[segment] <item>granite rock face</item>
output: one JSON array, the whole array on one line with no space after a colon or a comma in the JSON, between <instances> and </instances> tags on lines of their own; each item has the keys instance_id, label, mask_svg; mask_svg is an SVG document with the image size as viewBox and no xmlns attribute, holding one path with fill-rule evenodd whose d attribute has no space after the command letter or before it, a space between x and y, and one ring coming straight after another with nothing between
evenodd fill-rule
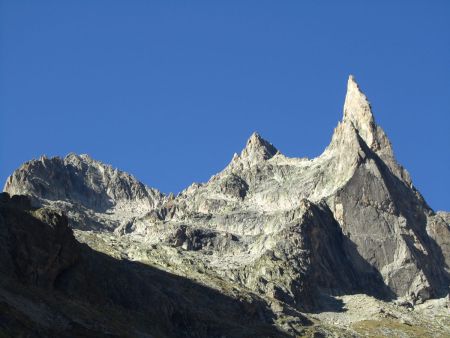
<instances>
[{"instance_id":1,"label":"granite rock face","mask_svg":"<svg viewBox=\"0 0 450 338\"><path fill-rule=\"evenodd\" d=\"M447 213L435 213L415 188L406 170L396 162L391 144L381 127L376 124L370 104L351 75L348 82L342 120L335 129L330 144L321 155L313 159L287 157L256 133L251 136L242 152L234 155L229 165L204 184L194 183L176 196L163 194L139 182L133 177L83 155L70 154L65 158L43 158L25 163L8 178L4 190L9 193L30 195L34 206L51 207L66 213L78 240L106 254L152 265L199 282L221 292L232 289L245 294L249 292L265 299L282 323L291 322L285 332L295 332L295 320L288 314L297 311L315 312L327 306L327 297L351 294L365 294L385 301L394 300L416 303L449 294L450 218Z\"/></svg>"},{"instance_id":2,"label":"granite rock face","mask_svg":"<svg viewBox=\"0 0 450 338\"><path fill-rule=\"evenodd\" d=\"M67 213L74 227L89 229L112 229L120 225L123 220L119 215L126 215L125 220L131 215L140 216L159 206L164 199L161 193L155 189L147 187L132 176L93 159L86 155L76 155L72 153L63 158L49 158L42 156L38 161L34 160L26 163L7 180L4 190L12 195L27 195L31 197L33 205L49 204L45 201L51 201L52 205ZM118 217L110 217L111 213Z\"/></svg>"},{"instance_id":3,"label":"granite rock face","mask_svg":"<svg viewBox=\"0 0 450 338\"><path fill-rule=\"evenodd\" d=\"M0 199L1 252L0 269L3 275L7 275L23 282L48 289L52 288L58 275L64 270L73 265L78 257L77 244L73 237L72 231L67 226L67 218L59 213L45 208L33 210L27 197L14 195L11 199L3 192Z\"/></svg>"},{"instance_id":4,"label":"granite rock face","mask_svg":"<svg viewBox=\"0 0 450 338\"><path fill-rule=\"evenodd\" d=\"M0 283L0 335L7 337L220 337L226 331L237 337L260 336L288 336L271 324L273 314L264 300L254 295L242 293L237 296L219 292L191 281L146 265L112 258L77 242L65 216L49 208L33 208L26 196L9 196L3 192L0 196L0 272L2 276Z\"/></svg>"}]
</instances>

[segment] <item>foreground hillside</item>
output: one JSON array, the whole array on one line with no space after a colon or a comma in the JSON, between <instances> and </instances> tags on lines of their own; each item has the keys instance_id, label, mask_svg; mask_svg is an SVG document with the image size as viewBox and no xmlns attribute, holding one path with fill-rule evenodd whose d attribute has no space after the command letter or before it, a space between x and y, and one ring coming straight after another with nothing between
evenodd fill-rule
<instances>
[{"instance_id":1,"label":"foreground hillside","mask_svg":"<svg viewBox=\"0 0 450 338\"><path fill-rule=\"evenodd\" d=\"M343 119L336 127L330 144L320 156L314 159L286 157L273 145L255 133L251 136L242 152L234 155L229 165L203 185L195 183L176 196L164 194L137 181L134 177L84 155L71 154L64 158L43 158L25 163L8 178L4 191L12 196L2 195L1 219L3 248L2 273L5 278L1 292L5 316L4 332L38 332L42 336L66 336L218 337L349 336L449 336L450 217L448 213L434 213L414 186L406 170L396 162L392 147L385 133L375 122L369 102L354 80L349 77Z\"/></svg>"}]
</instances>

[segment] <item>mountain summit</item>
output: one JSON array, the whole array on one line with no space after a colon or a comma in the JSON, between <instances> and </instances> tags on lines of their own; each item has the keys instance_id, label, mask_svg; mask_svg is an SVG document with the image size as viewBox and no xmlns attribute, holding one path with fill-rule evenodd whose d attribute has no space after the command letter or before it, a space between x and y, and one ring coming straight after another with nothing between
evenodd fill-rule
<instances>
[{"instance_id":1,"label":"mountain summit","mask_svg":"<svg viewBox=\"0 0 450 338\"><path fill-rule=\"evenodd\" d=\"M376 128L372 110L369 101L360 89L353 76L351 74L348 80L346 98L345 96L343 122L348 122L353 124L360 134L363 139L369 147L372 147L374 140L374 131Z\"/></svg>"},{"instance_id":2,"label":"mountain summit","mask_svg":"<svg viewBox=\"0 0 450 338\"><path fill-rule=\"evenodd\" d=\"M245 167L246 168L259 163L262 161L269 160L278 153L278 150L269 142L264 139L255 131L250 137L247 142L245 147L242 151L240 155L235 154L231 163L230 162L230 166L239 166L241 170Z\"/></svg>"},{"instance_id":3,"label":"mountain summit","mask_svg":"<svg viewBox=\"0 0 450 338\"><path fill-rule=\"evenodd\" d=\"M303 334L307 326L317 322L323 332L351 335L349 324L359 320L385 320L387 311L425 327L435 314L402 310L396 303L419 308L421 303L448 296L450 276L450 217L448 213L435 213L415 188L407 172L395 159L391 144L382 128L376 124L370 103L351 75L348 80L342 120L336 127L329 145L321 155L312 159L286 157L257 133L252 134L241 153L235 155L229 165L205 183L192 185L175 196L167 196L141 183L130 175L83 155L72 154L64 158L43 158L27 162L8 178L4 191L12 195L28 195L34 207L49 208L68 215L67 223L73 229L77 240L110 257L154 267L205 286L230 300L239 300L237 308L231 305L237 315L232 325L219 313L224 310L209 299L201 299L202 304L211 304L213 313L203 329L197 326L190 336L218 336L246 318L255 330L246 335L264 336L260 325L269 325L280 330L274 336L294 336ZM172 297L183 297L183 305L195 302L179 283L159 285L161 279L141 284L133 277L123 282L127 297L133 298L126 304L139 314L145 313L148 305L133 306L137 294L162 290ZM93 296L80 282L78 266L65 267L55 285L62 294L74 296L74 284L86 293L86 299ZM179 327L186 329L190 325L180 318L200 318L194 303L177 317ZM344 301L349 312L358 314L341 322L326 314L344 312ZM384 311L370 312L360 307L361 299ZM113 294L117 290L112 282L103 286ZM122 308L124 304L111 297L110 302ZM133 327L131 336L139 336L137 327ZM170 336L180 336L181 331L171 332ZM107 274L115 274L112 266ZM240 336L236 331L229 336Z\"/></svg>"},{"instance_id":4,"label":"mountain summit","mask_svg":"<svg viewBox=\"0 0 450 338\"><path fill-rule=\"evenodd\" d=\"M257 160L266 160L271 158L277 153L277 149L270 143L262 138L259 134L255 132L251 136L247 142L246 146L242 153L241 158L244 158L248 160L254 159Z\"/></svg>"}]
</instances>

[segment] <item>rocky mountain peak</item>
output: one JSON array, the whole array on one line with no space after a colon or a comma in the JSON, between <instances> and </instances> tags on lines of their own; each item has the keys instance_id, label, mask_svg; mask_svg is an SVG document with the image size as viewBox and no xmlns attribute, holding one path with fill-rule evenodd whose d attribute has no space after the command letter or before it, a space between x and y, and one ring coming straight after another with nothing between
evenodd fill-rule
<instances>
[{"instance_id":1,"label":"rocky mountain peak","mask_svg":"<svg viewBox=\"0 0 450 338\"><path fill-rule=\"evenodd\" d=\"M347 85L347 90L343 110L343 118L334 131L331 143L326 149L326 153L337 154L335 153L347 154L349 158L361 157L365 157L367 150L374 153L382 159L392 171L401 179L410 183L410 178L406 171L398 165L395 159L391 143L382 128L376 124L370 103L365 95L362 91L352 75L350 74Z\"/></svg>"},{"instance_id":2,"label":"rocky mountain peak","mask_svg":"<svg viewBox=\"0 0 450 338\"><path fill-rule=\"evenodd\" d=\"M64 161L68 162L73 161L79 161L90 162L94 162L95 160L87 154L78 154L71 152L65 156Z\"/></svg>"},{"instance_id":3,"label":"rocky mountain peak","mask_svg":"<svg viewBox=\"0 0 450 338\"><path fill-rule=\"evenodd\" d=\"M239 160L242 162L248 163L250 165L272 158L278 151L271 143L264 139L255 131L250 137L247 142L245 147L239 156L235 157L234 160Z\"/></svg>"},{"instance_id":4,"label":"rocky mountain peak","mask_svg":"<svg viewBox=\"0 0 450 338\"><path fill-rule=\"evenodd\" d=\"M366 143L370 148L374 144L376 135L375 136L376 126L369 101L356 82L354 77L350 75L348 80L346 97L345 99L343 117L343 122L352 123L355 128Z\"/></svg>"},{"instance_id":5,"label":"rocky mountain peak","mask_svg":"<svg viewBox=\"0 0 450 338\"><path fill-rule=\"evenodd\" d=\"M90 210L101 213L113 213L118 209L125 209L127 213L135 215L147 212L161 203L165 196L157 190L147 187L133 176L94 159L86 154L78 155L70 152L65 158L56 157L48 158L44 156L39 159L29 161L16 170L7 180L4 189L12 195L29 195L35 205L57 204L59 208L66 212L71 213L75 210ZM74 221L75 217L71 217L71 224L87 224L94 228L102 222ZM103 223L111 224L111 221L102 220ZM115 218L112 223L121 223Z\"/></svg>"},{"instance_id":6,"label":"rocky mountain peak","mask_svg":"<svg viewBox=\"0 0 450 338\"><path fill-rule=\"evenodd\" d=\"M450 219L447 214L434 214L414 187L407 173L395 160L390 143L382 129L375 123L370 103L350 75L342 120L335 129L332 141L323 154L313 159L284 157L273 145L256 133L252 134L241 153L222 171L203 184L193 184L177 196L166 196L156 190L145 186L131 175L83 155L69 154L65 159L44 157L26 163L12 174L4 188L10 195L27 194L45 206L68 214L68 225L74 229L77 239L102 252L125 261L139 261L142 266L151 265L188 279L200 281L211 288L243 298L251 294L276 309L280 322L295 311L310 312L329 308L331 296L338 295L352 296L359 293L385 301L397 300L418 304L428 299L448 294L450 273L449 268ZM0 214L0 240L3 221ZM123 291L130 287L124 284Z\"/></svg>"}]
</instances>

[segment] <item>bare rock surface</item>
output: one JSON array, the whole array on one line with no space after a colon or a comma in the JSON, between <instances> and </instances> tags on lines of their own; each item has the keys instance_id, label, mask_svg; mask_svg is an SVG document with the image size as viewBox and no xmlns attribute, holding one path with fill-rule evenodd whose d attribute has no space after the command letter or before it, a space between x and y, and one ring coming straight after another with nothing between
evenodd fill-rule
<instances>
[{"instance_id":1,"label":"bare rock surface","mask_svg":"<svg viewBox=\"0 0 450 338\"><path fill-rule=\"evenodd\" d=\"M304 316L310 317L318 328L317 334L331 334L334 327L351 336L359 334L349 324L366 320L377 309L390 309L394 301L415 306L432 299L444 298L449 292L450 240L450 215L444 212L434 213L414 186L406 170L396 162L392 146L382 128L376 124L370 103L351 75L348 82L342 120L335 129L330 144L319 157L311 159L286 157L276 147L256 133L251 136L241 153L234 155L229 165L205 183L195 183L177 195L166 195L146 186L133 177L87 156L71 154L64 158L43 158L27 162L7 179L4 190L12 195L30 195L33 206L49 207L65 213L78 241L117 259L153 266L216 290L221 294L252 295L264 302L273 315L273 325L288 335L316 334L304 329ZM353 309L359 298L370 303L370 310L364 315L345 318L344 303ZM328 321L326 313L337 313L339 324Z\"/></svg>"},{"instance_id":2,"label":"bare rock surface","mask_svg":"<svg viewBox=\"0 0 450 338\"><path fill-rule=\"evenodd\" d=\"M288 336L274 325L275 315L263 299L249 292L233 293L226 290L221 292L192 281L145 264L118 259L94 250L76 241L65 217L58 212L47 207L35 209L18 203L18 195L11 198L3 192L0 196L0 239L1 243L0 270L3 277L0 281L0 335L8 337L222 337L224 332L236 337L262 336L283 337ZM298 321L306 322L299 313ZM26 202L27 197L23 196L19 199Z\"/></svg>"}]
</instances>

